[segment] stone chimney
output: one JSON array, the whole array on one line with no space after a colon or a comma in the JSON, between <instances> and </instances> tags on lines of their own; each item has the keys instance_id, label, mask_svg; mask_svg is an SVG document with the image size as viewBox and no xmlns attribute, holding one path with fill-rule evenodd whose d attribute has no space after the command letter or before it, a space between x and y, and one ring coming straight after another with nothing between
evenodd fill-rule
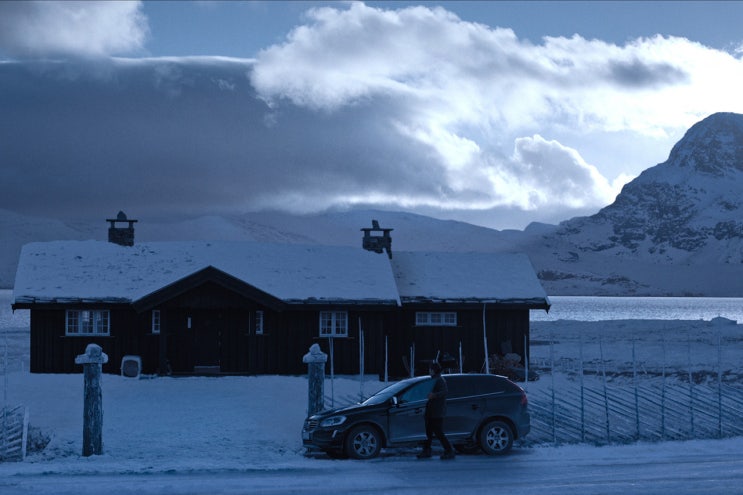
<instances>
[{"instance_id":1,"label":"stone chimney","mask_svg":"<svg viewBox=\"0 0 743 495\"><path fill-rule=\"evenodd\" d=\"M362 240L362 247L367 250L379 253L386 251L389 258L392 259L391 244L392 238L391 240L390 232L394 229L381 229L377 220L372 220L372 228L364 228L360 229L365 233Z\"/></svg>"},{"instance_id":2,"label":"stone chimney","mask_svg":"<svg viewBox=\"0 0 743 495\"><path fill-rule=\"evenodd\" d=\"M108 231L108 241L117 244L124 246L134 246L134 229L133 224L137 222L137 220L129 220L123 211L119 211L116 219L107 219L105 220L111 223ZM128 227L117 227L116 223L127 223Z\"/></svg>"}]
</instances>

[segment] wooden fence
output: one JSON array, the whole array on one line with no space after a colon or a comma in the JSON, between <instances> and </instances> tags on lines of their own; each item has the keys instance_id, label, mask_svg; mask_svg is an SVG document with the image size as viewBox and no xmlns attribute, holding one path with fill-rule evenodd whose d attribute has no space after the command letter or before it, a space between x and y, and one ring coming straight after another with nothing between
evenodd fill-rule
<instances>
[{"instance_id":1,"label":"wooden fence","mask_svg":"<svg viewBox=\"0 0 743 495\"><path fill-rule=\"evenodd\" d=\"M25 459L28 434L28 408L23 406L18 406L13 408L5 407L2 409L0 417L0 462L13 461L21 461Z\"/></svg>"}]
</instances>

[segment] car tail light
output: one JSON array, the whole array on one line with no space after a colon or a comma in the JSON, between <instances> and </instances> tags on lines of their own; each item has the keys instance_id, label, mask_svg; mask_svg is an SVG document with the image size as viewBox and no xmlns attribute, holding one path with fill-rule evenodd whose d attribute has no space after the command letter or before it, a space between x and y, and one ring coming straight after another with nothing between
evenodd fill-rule
<instances>
[{"instance_id":1,"label":"car tail light","mask_svg":"<svg viewBox=\"0 0 743 495\"><path fill-rule=\"evenodd\" d=\"M528 404L528 399L526 394L524 390L522 388L521 393L521 400L520 402L522 406L527 406Z\"/></svg>"}]
</instances>

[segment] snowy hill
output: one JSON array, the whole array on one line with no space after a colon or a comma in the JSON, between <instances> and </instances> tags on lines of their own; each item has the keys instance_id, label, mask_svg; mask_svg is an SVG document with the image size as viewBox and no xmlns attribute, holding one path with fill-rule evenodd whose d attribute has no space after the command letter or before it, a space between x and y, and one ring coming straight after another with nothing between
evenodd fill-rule
<instances>
[{"instance_id":1,"label":"snowy hill","mask_svg":"<svg viewBox=\"0 0 743 495\"><path fill-rule=\"evenodd\" d=\"M139 217L136 227L136 241L203 240L247 240L294 243L361 246L361 227L370 227L372 219L377 219L383 227L393 228L393 250L527 252L549 295L662 295L743 296L743 143L743 115L719 112L694 125L672 149L667 161L649 169L624 187L615 202L591 216L570 219L557 226L534 223L523 231L509 230L499 231L456 221L440 220L411 213L371 210L354 210L302 216L275 212L252 213L232 216L207 216L174 222L158 222ZM106 239L108 225L104 220L117 212L101 212L100 221L71 224L45 219L26 217L0 209L0 288L12 287L20 246L31 241L78 239Z\"/></svg>"},{"instance_id":2,"label":"snowy hill","mask_svg":"<svg viewBox=\"0 0 743 495\"><path fill-rule=\"evenodd\" d=\"M513 251L514 241L527 235L519 231L498 231L461 222L440 220L410 213L359 210L353 211L300 216L277 212L248 214L237 216L207 216L175 222L154 222L139 218L135 226L135 242L202 240L246 241L357 246L361 249L362 227L371 227L371 219L376 219L385 227L393 228L393 250L466 251ZM101 221L68 225L61 222L18 215L11 212L0 210L0 237L2 248L0 255L0 289L12 287L21 246L31 241L106 239L108 226L104 219L115 215L111 211L101 215Z\"/></svg>"},{"instance_id":3,"label":"snowy hill","mask_svg":"<svg viewBox=\"0 0 743 495\"><path fill-rule=\"evenodd\" d=\"M526 247L539 267L548 292L566 294L583 293L591 285L595 294L681 295L743 295L743 221L740 216L743 199L743 115L719 112L694 125L673 148L667 161L649 169L625 186L614 202L592 216L575 218L560 224L559 228L541 239L539 244Z\"/></svg>"}]
</instances>

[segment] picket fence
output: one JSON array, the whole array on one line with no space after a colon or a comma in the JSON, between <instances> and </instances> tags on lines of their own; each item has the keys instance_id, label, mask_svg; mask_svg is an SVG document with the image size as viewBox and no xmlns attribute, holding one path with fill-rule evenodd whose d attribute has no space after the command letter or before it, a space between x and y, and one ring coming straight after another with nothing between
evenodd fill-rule
<instances>
[{"instance_id":1,"label":"picket fence","mask_svg":"<svg viewBox=\"0 0 743 495\"><path fill-rule=\"evenodd\" d=\"M0 462L13 461L20 461L25 460L28 434L28 408L23 406L17 406L13 408L7 407L3 408L0 415Z\"/></svg>"},{"instance_id":2,"label":"picket fence","mask_svg":"<svg viewBox=\"0 0 743 495\"><path fill-rule=\"evenodd\" d=\"M529 395L529 406L531 414L531 431L525 443L537 444L544 443L560 444L573 443L605 444L628 443L639 441L652 441L720 438L743 435L743 389L723 384L690 384L651 381L640 383L602 386L601 383L561 385L559 390L540 390Z\"/></svg>"}]
</instances>

